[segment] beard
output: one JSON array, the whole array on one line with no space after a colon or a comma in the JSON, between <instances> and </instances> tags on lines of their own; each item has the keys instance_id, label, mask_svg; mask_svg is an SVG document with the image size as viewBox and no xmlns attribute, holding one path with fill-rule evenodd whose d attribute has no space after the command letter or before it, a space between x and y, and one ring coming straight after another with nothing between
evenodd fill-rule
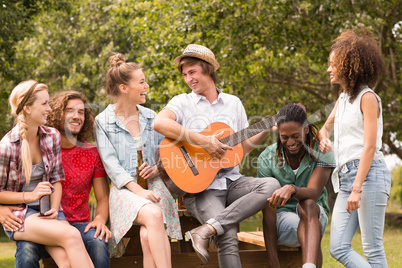
<instances>
[{"instance_id":1,"label":"beard","mask_svg":"<svg viewBox=\"0 0 402 268\"><path fill-rule=\"evenodd\" d=\"M296 153L291 153L285 146L285 151L288 157L290 158L294 158L299 159L304 155L305 151L306 151L304 147L305 145L303 144L299 151Z\"/></svg>"},{"instance_id":2,"label":"beard","mask_svg":"<svg viewBox=\"0 0 402 268\"><path fill-rule=\"evenodd\" d=\"M76 140L80 131L71 131L71 130L67 128L66 127L62 133L63 135L69 139L74 139Z\"/></svg>"}]
</instances>

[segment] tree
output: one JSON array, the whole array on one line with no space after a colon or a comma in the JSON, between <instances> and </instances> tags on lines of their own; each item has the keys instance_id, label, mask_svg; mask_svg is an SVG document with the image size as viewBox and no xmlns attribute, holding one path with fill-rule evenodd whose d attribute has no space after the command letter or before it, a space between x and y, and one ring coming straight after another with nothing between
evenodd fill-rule
<instances>
[{"instance_id":1,"label":"tree","mask_svg":"<svg viewBox=\"0 0 402 268\"><path fill-rule=\"evenodd\" d=\"M52 91L71 89L82 91L102 110L106 103L103 82L108 65L107 58L115 51L125 54L130 61L134 61L144 68L151 87L147 105L158 111L174 95L188 91L172 61L190 43L204 44L214 51L222 67L217 71L221 79L218 85L225 91L240 96L252 122L264 116L273 114L288 102L300 102L305 105L312 121L319 126L323 124L338 94L339 87L330 85L326 70L331 41L339 35L342 30L363 25L377 36L387 65L387 72L376 89L382 100L384 108L384 141L386 153L396 153L402 160L402 150L397 142L402 140L400 111L402 78L401 59L402 55L401 0L379 1L370 0L338 1L304 1L298 0L270 1L254 0L244 1L236 0L192 1L176 0L166 1L162 0L136 1L87 0L79 1L66 0L61 2L66 8L51 8L32 17L29 24L33 25L32 33L12 46L15 51L15 79L3 82L0 74L0 84L2 88L11 88L21 80L32 78L46 82ZM249 174L256 172L252 162L262 149L255 150L242 167ZM274 142L274 137L270 136L267 143Z\"/></svg>"}]
</instances>

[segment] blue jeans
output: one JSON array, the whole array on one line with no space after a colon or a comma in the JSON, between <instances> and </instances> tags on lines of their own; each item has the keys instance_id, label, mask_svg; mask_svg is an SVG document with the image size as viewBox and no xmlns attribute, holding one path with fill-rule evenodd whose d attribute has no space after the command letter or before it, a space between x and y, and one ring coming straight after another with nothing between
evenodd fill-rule
<instances>
[{"instance_id":1,"label":"blue jeans","mask_svg":"<svg viewBox=\"0 0 402 268\"><path fill-rule=\"evenodd\" d=\"M227 179L227 190L206 190L197 194L192 194L184 198L185 205L188 211L203 224L208 223L214 227L217 233L219 267L224 268L241 268L241 263L238 250L237 227L238 223L262 210L268 203L267 198L271 197L274 191L280 188L279 182L274 178L264 178L242 177L234 182Z\"/></svg>"},{"instance_id":2,"label":"blue jeans","mask_svg":"<svg viewBox=\"0 0 402 268\"><path fill-rule=\"evenodd\" d=\"M362 186L360 208L350 214L346 210L347 200L350 194L357 172L359 160L348 162L342 169L340 173L340 189L333 209L330 236L330 251L331 255L346 267L355 268L387 267L387 263L383 245L383 235L385 215L385 210L391 186L391 177L384 160L373 160L370 169ZM359 226L361 232L363 252L367 260L351 248L351 242Z\"/></svg>"},{"instance_id":3,"label":"blue jeans","mask_svg":"<svg viewBox=\"0 0 402 268\"><path fill-rule=\"evenodd\" d=\"M300 220L297 209L295 212L281 212L277 213L277 245L282 245L290 247L301 247L299 242L297 233ZM320 212L319 221L321 225L322 229L322 234L323 236L328 222L328 217L323 207L317 204L319 206Z\"/></svg>"},{"instance_id":4,"label":"blue jeans","mask_svg":"<svg viewBox=\"0 0 402 268\"><path fill-rule=\"evenodd\" d=\"M102 240L94 239L94 235L97 229L92 228L86 233L84 233L85 228L89 223L69 223L73 226L79 230L81 234L84 244L91 259L95 267L96 268L106 268L110 267L110 256L108 248L108 244L104 242L104 236ZM44 248L44 246L32 242L24 241L17 241L17 250L15 256L15 268L39 268L39 260L43 258L49 257L49 255Z\"/></svg>"}]
</instances>

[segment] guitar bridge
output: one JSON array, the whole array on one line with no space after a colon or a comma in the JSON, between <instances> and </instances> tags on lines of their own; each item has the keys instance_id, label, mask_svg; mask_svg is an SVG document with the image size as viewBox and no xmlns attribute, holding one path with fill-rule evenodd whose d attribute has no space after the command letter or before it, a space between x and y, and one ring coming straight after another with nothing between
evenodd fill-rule
<instances>
[{"instance_id":1,"label":"guitar bridge","mask_svg":"<svg viewBox=\"0 0 402 268\"><path fill-rule=\"evenodd\" d=\"M181 145L180 150L182 153L184 157L194 176L199 175L199 173L188 153L184 146L182 146Z\"/></svg>"}]
</instances>

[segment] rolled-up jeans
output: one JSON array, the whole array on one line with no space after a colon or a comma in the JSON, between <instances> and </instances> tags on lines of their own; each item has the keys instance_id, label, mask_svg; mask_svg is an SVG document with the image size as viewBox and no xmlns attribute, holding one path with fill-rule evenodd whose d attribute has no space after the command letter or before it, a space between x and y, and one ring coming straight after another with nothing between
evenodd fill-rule
<instances>
[{"instance_id":1,"label":"rolled-up jeans","mask_svg":"<svg viewBox=\"0 0 402 268\"><path fill-rule=\"evenodd\" d=\"M217 232L218 253L219 265L222 268L236 268L241 267L241 263L238 250L237 227L238 223L262 210L268 203L267 199L272 196L273 192L281 187L279 183L275 178L262 178L246 177L244 176L234 181L227 179L227 190L206 190L200 193L188 195L184 199L185 206L189 212L203 224L206 223L211 224Z\"/></svg>"},{"instance_id":2,"label":"rolled-up jeans","mask_svg":"<svg viewBox=\"0 0 402 268\"><path fill-rule=\"evenodd\" d=\"M385 210L390 191L391 183L391 177L384 160L373 160L370 169L362 186L362 190L360 203L360 208L349 214L346 209L346 205L356 176L359 164L359 160L349 162L342 167L340 173L340 190L337 197L332 215L330 235L330 251L331 255L346 267L355 268L387 267L387 263L383 245L383 235L385 215ZM351 242L359 226L361 232L363 252L367 260L351 248Z\"/></svg>"}]
</instances>

